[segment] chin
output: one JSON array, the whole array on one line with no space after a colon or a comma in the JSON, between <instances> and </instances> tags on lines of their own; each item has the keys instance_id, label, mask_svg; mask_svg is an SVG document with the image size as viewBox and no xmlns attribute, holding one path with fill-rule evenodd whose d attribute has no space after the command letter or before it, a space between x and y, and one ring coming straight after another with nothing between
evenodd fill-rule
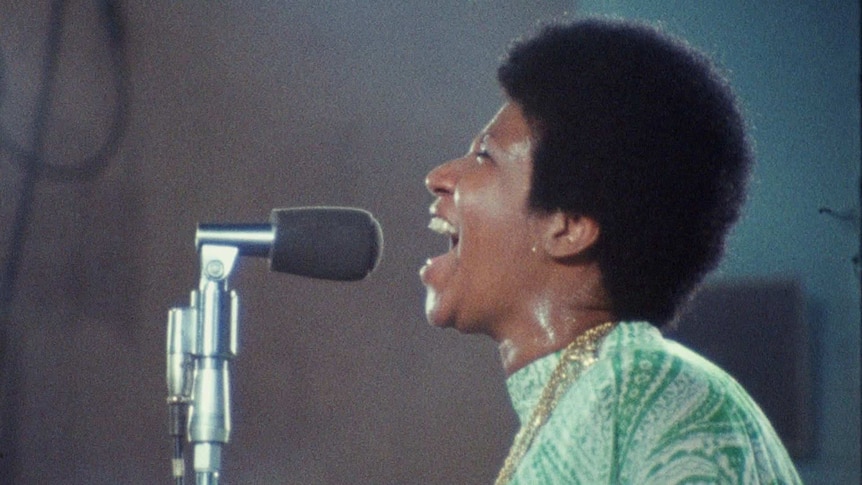
<instances>
[{"instance_id":1,"label":"chin","mask_svg":"<svg viewBox=\"0 0 862 485\"><path fill-rule=\"evenodd\" d=\"M466 334L480 333L474 327L459 320L457 316L454 312L449 311L444 307L438 304L431 304L433 299L429 296L426 302L426 309L425 314L427 322L432 326L439 328L451 328L456 330L461 333Z\"/></svg>"},{"instance_id":2,"label":"chin","mask_svg":"<svg viewBox=\"0 0 862 485\"><path fill-rule=\"evenodd\" d=\"M425 313L426 319L430 325L440 328L452 328L463 334L489 334L480 325L473 321L466 321L460 317L452 305L447 305L445 301L438 292L428 287L425 304Z\"/></svg>"},{"instance_id":3,"label":"chin","mask_svg":"<svg viewBox=\"0 0 862 485\"><path fill-rule=\"evenodd\" d=\"M426 313L425 313L427 322L432 326L440 328L458 328L454 318L447 316L437 309L433 308L430 309L426 308Z\"/></svg>"},{"instance_id":4,"label":"chin","mask_svg":"<svg viewBox=\"0 0 862 485\"><path fill-rule=\"evenodd\" d=\"M442 314L440 298L438 293L428 286L426 294L425 309L426 320L433 326L444 328L451 326L446 318Z\"/></svg>"}]
</instances>

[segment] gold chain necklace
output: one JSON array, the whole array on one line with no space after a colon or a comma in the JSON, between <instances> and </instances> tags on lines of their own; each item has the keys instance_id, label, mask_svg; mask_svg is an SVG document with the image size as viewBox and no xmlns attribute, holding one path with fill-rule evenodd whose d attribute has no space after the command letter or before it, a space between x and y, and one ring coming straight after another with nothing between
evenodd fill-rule
<instances>
[{"instance_id":1,"label":"gold chain necklace","mask_svg":"<svg viewBox=\"0 0 862 485\"><path fill-rule=\"evenodd\" d=\"M546 423L560 398L574 381L588 368L595 363L598 344L616 326L616 322L607 322L590 329L580 335L564 349L559 362L542 392L529 420L521 428L515 437L513 444L494 485L505 485L510 481L520 462L528 450L542 426Z\"/></svg>"}]
</instances>

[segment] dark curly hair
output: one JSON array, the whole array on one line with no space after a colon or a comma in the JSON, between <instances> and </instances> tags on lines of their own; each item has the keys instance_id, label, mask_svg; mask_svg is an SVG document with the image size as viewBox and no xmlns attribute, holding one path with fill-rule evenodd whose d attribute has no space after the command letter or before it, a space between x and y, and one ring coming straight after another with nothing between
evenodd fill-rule
<instances>
[{"instance_id":1,"label":"dark curly hair","mask_svg":"<svg viewBox=\"0 0 862 485\"><path fill-rule=\"evenodd\" d=\"M702 53L646 24L604 19L587 19L564 25L548 25L533 38L515 43L498 71L498 80L509 98L521 106L536 137L530 204L534 210L562 211L594 217L602 231L591 253L598 263L617 318L648 320L659 326L673 321L680 306L722 257L726 233L738 217L753 156L737 102L725 79Z\"/></svg>"}]
</instances>

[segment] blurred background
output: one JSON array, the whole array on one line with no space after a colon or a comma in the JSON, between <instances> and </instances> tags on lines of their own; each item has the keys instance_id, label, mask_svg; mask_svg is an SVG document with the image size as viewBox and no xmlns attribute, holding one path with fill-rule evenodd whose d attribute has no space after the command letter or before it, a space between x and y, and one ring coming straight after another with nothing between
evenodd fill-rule
<instances>
[{"instance_id":1,"label":"blurred background","mask_svg":"<svg viewBox=\"0 0 862 485\"><path fill-rule=\"evenodd\" d=\"M0 248L3 252L0 405L0 484L150 484L170 481L171 443L167 435L165 328L168 308L185 305L199 275L194 235L197 222L266 222L271 208L321 205L358 206L373 212L385 228L386 246L381 266L361 283L333 283L268 272L265 260L243 260L232 285L243 299L239 355L233 363L234 432L225 452L223 483L286 484L491 484L516 429L494 343L428 327L423 316L424 292L416 273L426 257L443 251L447 242L425 229L430 198L422 183L426 171L460 153L502 102L494 71L509 42L543 21L586 14L607 14L655 21L711 54L724 68L742 98L759 160L746 213L731 238L727 257L709 287L729 289L732 319L741 329L764 327L763 319L780 321L787 343L762 342L785 349L781 364L743 335L720 347L758 360L716 356L758 375L787 364L787 389L768 379L755 393L793 402L792 449L803 479L810 484L855 484L860 482L860 289L858 276L860 144L859 93L859 4L846 1L641 0L496 2L483 0L406 1L23 1L0 0Z\"/></svg>"}]
</instances>

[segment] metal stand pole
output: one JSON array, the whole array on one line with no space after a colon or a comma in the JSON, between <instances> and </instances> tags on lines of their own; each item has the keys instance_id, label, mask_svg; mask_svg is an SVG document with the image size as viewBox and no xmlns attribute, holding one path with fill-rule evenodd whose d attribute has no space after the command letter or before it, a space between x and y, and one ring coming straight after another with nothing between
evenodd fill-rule
<instances>
[{"instance_id":1,"label":"metal stand pole","mask_svg":"<svg viewBox=\"0 0 862 485\"><path fill-rule=\"evenodd\" d=\"M201 276L198 289L192 293L190 308L172 309L169 314L168 333L168 401L171 407L171 434L176 436L183 425L184 406L188 404L188 439L193 447L194 471L198 485L217 485L221 468L223 447L229 440L231 428L229 362L237 354L238 300L236 292L229 289L228 280L240 254L238 247L205 244L200 247ZM174 478L181 484L184 474L184 462L179 444L174 461Z\"/></svg>"},{"instance_id":2,"label":"metal stand pole","mask_svg":"<svg viewBox=\"0 0 862 485\"><path fill-rule=\"evenodd\" d=\"M228 289L228 279L240 254L237 247L205 245L200 248L201 274L199 289L199 309L198 328L193 356L195 360L194 382L189 420L189 439L194 447L194 468L199 485L217 485L221 466L222 447L228 442L231 428L229 362L237 353L238 301L237 293Z\"/></svg>"}]
</instances>

